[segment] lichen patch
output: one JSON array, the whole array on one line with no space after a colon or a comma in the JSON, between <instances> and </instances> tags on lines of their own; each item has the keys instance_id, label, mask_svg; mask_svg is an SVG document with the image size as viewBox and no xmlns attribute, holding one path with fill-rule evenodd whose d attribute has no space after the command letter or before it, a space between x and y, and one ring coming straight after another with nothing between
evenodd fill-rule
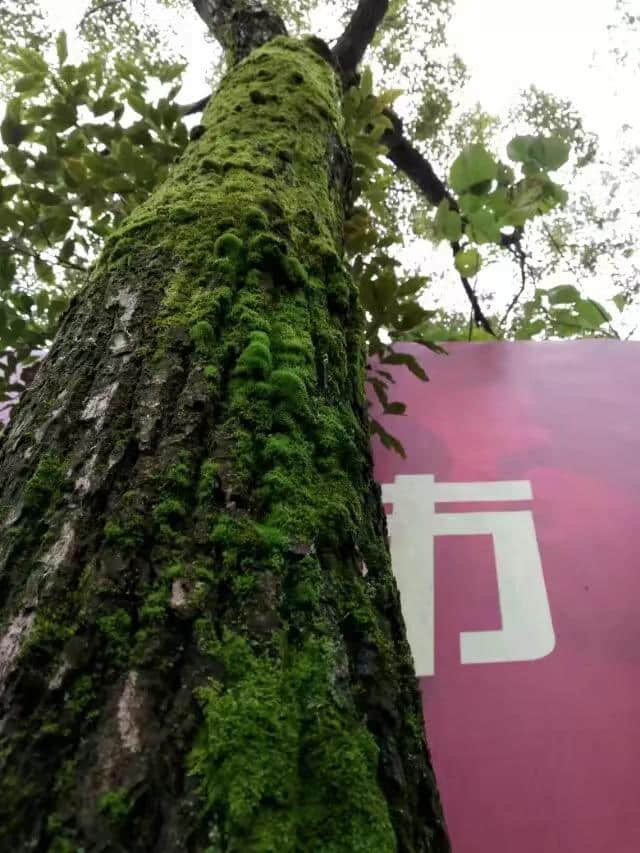
<instances>
[{"instance_id":1,"label":"lichen patch","mask_svg":"<svg viewBox=\"0 0 640 853\"><path fill-rule=\"evenodd\" d=\"M138 675L137 671L130 671L127 676L117 707L117 716L118 730L122 745L129 753L136 753L141 750L142 738L139 726L139 719L143 704L143 695L138 687Z\"/></svg>"},{"instance_id":2,"label":"lichen patch","mask_svg":"<svg viewBox=\"0 0 640 853\"><path fill-rule=\"evenodd\" d=\"M35 619L35 613L32 611L27 613L21 612L16 615L0 640L0 694L3 690L6 680L12 671L17 661L18 657Z\"/></svg>"}]
</instances>

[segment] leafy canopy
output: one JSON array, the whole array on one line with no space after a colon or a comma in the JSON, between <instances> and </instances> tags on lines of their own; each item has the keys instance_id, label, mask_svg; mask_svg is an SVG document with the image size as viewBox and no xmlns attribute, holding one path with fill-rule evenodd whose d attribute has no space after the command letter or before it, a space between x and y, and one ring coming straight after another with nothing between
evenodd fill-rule
<instances>
[{"instance_id":1,"label":"leafy canopy","mask_svg":"<svg viewBox=\"0 0 640 853\"><path fill-rule=\"evenodd\" d=\"M526 292L524 229L566 208L568 196L555 175L561 168L565 176L593 160L594 138L588 137L569 106L533 89L525 103L539 105L529 117L530 132L513 136L501 158L494 139L499 122L478 108L471 113L456 111L456 98L467 72L460 58L447 52L446 27L453 8L452 0L431 0L427 3L393 1L376 35L365 67L343 97L345 122L354 157L354 199L345 228L346 249L366 314L366 330L372 357L368 378L386 413L401 414L405 407L389 399L392 377L386 365L403 364L422 380L427 378L415 358L391 349L392 342L413 340L442 353L441 342L469 334L466 318L433 302L428 256L414 271L401 261L417 238L433 248L444 242L453 250L448 275L455 287L457 278L472 279L499 255L514 255L514 279ZM36 0L7 0L0 9L0 90L5 102L0 131L0 331L0 396L22 390L20 383L8 384L17 362L26 363L50 343L69 298L83 286L90 265L110 231L162 181L189 141L187 112L179 100L186 63L176 52L170 35L154 26L153 4L87 2L87 10L75 33L53 32ZM610 314L596 301L583 297L574 284L543 288L534 280L528 297L515 300L504 317L489 317L496 335L511 338L613 334ZM393 131L390 109L402 112L405 129L417 151L445 175L440 202L434 205L386 157L385 135ZM292 32L306 27L316 4L306 0L281 0L275 4ZM154 7L167 6L178 16L195 14L187 0L165 0ZM630 299L622 292L614 305L624 311ZM376 422L373 427L389 445L394 441ZM214 82L223 72L223 59L210 72Z\"/></svg>"}]
</instances>

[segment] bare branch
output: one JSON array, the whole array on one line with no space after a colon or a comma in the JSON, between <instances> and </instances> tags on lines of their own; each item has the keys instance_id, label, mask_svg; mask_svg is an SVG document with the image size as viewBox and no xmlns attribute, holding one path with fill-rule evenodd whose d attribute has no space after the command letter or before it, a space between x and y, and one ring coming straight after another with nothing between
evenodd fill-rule
<instances>
[{"instance_id":1,"label":"bare branch","mask_svg":"<svg viewBox=\"0 0 640 853\"><path fill-rule=\"evenodd\" d=\"M437 207L445 197L453 210L460 212L457 201L449 191L444 182L437 176L428 160L424 156L404 135L402 119L391 109L385 109L384 114L391 122L392 128L386 131L381 138L381 142L387 149L387 156L422 192L430 203ZM522 227L516 227L511 235L501 234L500 245L505 248L519 242L523 233Z\"/></svg>"},{"instance_id":2,"label":"bare branch","mask_svg":"<svg viewBox=\"0 0 640 853\"><path fill-rule=\"evenodd\" d=\"M518 303L526 287L526 254L523 249L519 238L513 245L511 251L519 263L521 279L521 284L517 292L508 307L500 322L500 326L504 326L507 320L509 315Z\"/></svg>"},{"instance_id":3,"label":"bare branch","mask_svg":"<svg viewBox=\"0 0 640 853\"><path fill-rule=\"evenodd\" d=\"M0 248L6 246L19 253L39 261L56 265L83 272L88 272L87 268L73 262L61 258L60 254L56 256L55 260L47 258L43 259L40 253L34 250L22 243L14 240L8 239L0 243Z\"/></svg>"},{"instance_id":4,"label":"bare branch","mask_svg":"<svg viewBox=\"0 0 640 853\"><path fill-rule=\"evenodd\" d=\"M459 211L457 201L451 194L444 183L437 175L428 161L404 136L402 122L399 116L388 108L384 113L393 126L383 134L381 141L387 148L387 156L421 191L432 205L437 206L443 199L447 199L452 209ZM474 323L492 336L496 336L481 308L476 295L467 278L460 275L461 282L471 306ZM461 249L457 241L450 244L454 255Z\"/></svg>"},{"instance_id":5,"label":"bare branch","mask_svg":"<svg viewBox=\"0 0 640 853\"><path fill-rule=\"evenodd\" d=\"M209 102L212 96L211 94L206 96L191 104L185 105L177 105L181 116L187 116L202 112Z\"/></svg>"},{"instance_id":6,"label":"bare branch","mask_svg":"<svg viewBox=\"0 0 640 853\"><path fill-rule=\"evenodd\" d=\"M389 0L360 0L353 14L343 33L339 38L332 52L339 67L343 79L350 84L355 81L355 72L366 50L373 38L388 9Z\"/></svg>"},{"instance_id":7,"label":"bare branch","mask_svg":"<svg viewBox=\"0 0 640 853\"><path fill-rule=\"evenodd\" d=\"M476 325L481 328L493 337L497 337L489 321L483 311L479 303L477 296L468 279L464 276L460 274L460 280L471 307L473 320ZM454 257L460 250L460 246L458 242L451 242L451 246Z\"/></svg>"},{"instance_id":8,"label":"bare branch","mask_svg":"<svg viewBox=\"0 0 640 853\"><path fill-rule=\"evenodd\" d=\"M380 141L387 149L386 156L420 189L430 203L437 206L445 197L454 209L458 209L457 202L449 192L444 183L436 174L431 165L426 159L404 136L402 119L391 109L384 109L384 115L391 123L391 128L385 131Z\"/></svg>"},{"instance_id":9,"label":"bare branch","mask_svg":"<svg viewBox=\"0 0 640 853\"><path fill-rule=\"evenodd\" d=\"M285 25L281 17L266 6L262 6L255 0L192 0L193 5L211 33L236 62L244 58L254 49L264 44L276 36L287 34Z\"/></svg>"}]
</instances>

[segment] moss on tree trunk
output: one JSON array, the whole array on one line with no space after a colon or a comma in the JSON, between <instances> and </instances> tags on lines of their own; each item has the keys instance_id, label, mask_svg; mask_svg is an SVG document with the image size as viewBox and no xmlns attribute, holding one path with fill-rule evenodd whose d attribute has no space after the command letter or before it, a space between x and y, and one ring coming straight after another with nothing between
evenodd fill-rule
<instances>
[{"instance_id":1,"label":"moss on tree trunk","mask_svg":"<svg viewBox=\"0 0 640 853\"><path fill-rule=\"evenodd\" d=\"M85 290L72 305L47 360L17 410L0 446L0 608L0 850L348 852L442 851L449 849L422 730L421 708L390 566L379 490L372 477L365 404L363 321L355 289L342 259L342 217L350 176L336 77L315 44L278 38L254 52L228 74L204 115L202 132L163 186L110 238Z\"/></svg>"}]
</instances>

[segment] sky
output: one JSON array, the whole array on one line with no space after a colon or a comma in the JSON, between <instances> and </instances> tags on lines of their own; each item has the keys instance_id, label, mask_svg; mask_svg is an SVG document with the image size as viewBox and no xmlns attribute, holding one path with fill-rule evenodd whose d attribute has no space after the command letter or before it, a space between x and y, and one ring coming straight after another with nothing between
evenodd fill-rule
<instances>
[{"instance_id":1,"label":"sky","mask_svg":"<svg viewBox=\"0 0 640 853\"><path fill-rule=\"evenodd\" d=\"M603 153L614 153L620 148L621 128L625 122L632 125L625 138L640 146L640 117L632 68L620 69L608 49L607 25L614 19L616 0L541 0L525 3L512 0L458 0L447 32L450 47L462 57L469 69L469 81L461 95L462 106L471 107L479 100L485 110L504 117L517 103L522 90L533 84L558 96L570 99L583 115L585 126L599 134ZM190 58L180 101L187 103L198 99L209 91L206 80L210 46L203 39L204 26L195 13L182 16L178 30L181 51ZM88 0L41 0L41 4L50 14L55 26L72 32L86 8ZM492 288L504 293L507 303L514 284L514 266L506 261L481 272L478 280L490 278ZM603 269L596 279L582 284L588 295L600 299L609 298L613 292L607 270ZM314 17L332 36L336 30L336 21L331 6L320 7ZM420 267L425 248L411 244L402 255L408 266ZM436 267L444 268L451 265L449 249L443 247L435 256ZM451 308L466 310L464 295L460 292L445 300ZM580 188L594 196L604 191L602 186L588 186ZM565 271L555 283L573 283L571 276ZM153 2L153 14L158 15L158 6ZM431 247L429 261L435 257Z\"/></svg>"}]
</instances>

